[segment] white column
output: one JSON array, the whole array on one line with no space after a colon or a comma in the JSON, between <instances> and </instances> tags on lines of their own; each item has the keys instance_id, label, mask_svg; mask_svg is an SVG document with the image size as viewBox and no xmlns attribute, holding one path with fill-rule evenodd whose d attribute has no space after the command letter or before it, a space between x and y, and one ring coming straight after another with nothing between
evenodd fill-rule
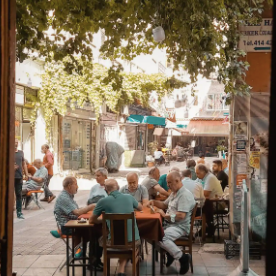
<instances>
[{"instance_id":1,"label":"white column","mask_svg":"<svg viewBox=\"0 0 276 276\"><path fill-rule=\"evenodd\" d=\"M42 110L40 108L37 113L37 116L35 128L35 159L39 158L42 159L44 154L41 153L41 146L46 143L47 143L46 138L46 126Z\"/></svg>"}]
</instances>

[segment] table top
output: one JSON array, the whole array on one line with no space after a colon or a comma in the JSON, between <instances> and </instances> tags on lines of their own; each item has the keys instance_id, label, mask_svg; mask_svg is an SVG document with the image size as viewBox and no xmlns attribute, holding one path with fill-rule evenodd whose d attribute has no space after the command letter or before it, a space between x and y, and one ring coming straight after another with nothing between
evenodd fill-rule
<instances>
[{"instance_id":1,"label":"table top","mask_svg":"<svg viewBox=\"0 0 276 276\"><path fill-rule=\"evenodd\" d=\"M151 213L151 209L147 207L143 207L143 210L141 211L135 211L135 216L137 220L144 219L161 219L161 215L158 213L153 214ZM89 211L89 212L80 216L79 215L79 219L83 218L85 219L89 219L92 213L92 211ZM78 224L80 224L79 222Z\"/></svg>"},{"instance_id":2,"label":"table top","mask_svg":"<svg viewBox=\"0 0 276 276\"><path fill-rule=\"evenodd\" d=\"M158 213L151 213L151 209L147 207L143 207L143 211L142 212L138 211L135 211L135 215L137 224L139 231L140 237L148 240L157 241L161 241L164 235L164 231L162 225L162 218L160 214ZM71 220L66 223L64 227L80 229L82 228L84 229L93 228L95 225L89 223L88 221L84 223L78 223L77 220ZM91 211L87 213L80 216L79 215L79 219L82 218L89 219L90 215L91 217L92 212Z\"/></svg>"}]
</instances>

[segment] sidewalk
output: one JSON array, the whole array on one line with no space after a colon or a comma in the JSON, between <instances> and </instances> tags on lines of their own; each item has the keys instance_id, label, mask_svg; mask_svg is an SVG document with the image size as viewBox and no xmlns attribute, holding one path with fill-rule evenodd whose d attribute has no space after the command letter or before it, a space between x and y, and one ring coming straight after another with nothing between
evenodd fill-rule
<instances>
[{"instance_id":1,"label":"sidewalk","mask_svg":"<svg viewBox=\"0 0 276 276\"><path fill-rule=\"evenodd\" d=\"M23 210L25 220L20 220L15 217L14 222L13 267L14 271L17 271L17 275L50 276L66 275L66 267L60 273L59 267L65 259L65 244L60 240L51 236L50 231L57 228L53 213L55 201L49 204L42 201L42 205L45 209L38 210L32 203L29 210ZM202 253L202 250L198 244L194 244L193 247L194 274L190 273L185 274L196 276L202 275L219 276L226 276L238 266L239 262L238 258L226 260L223 254ZM75 199L80 207L85 206L88 198L90 188L95 184L95 180L78 179L79 189ZM136 168L125 171L121 171L116 174L110 174L109 177L117 179L120 186L126 184L124 176L129 171L138 171L140 175L140 183L147 174L149 168ZM253 270L261 276L265 276L265 263L263 257L261 261L251 261L250 265ZM151 275L151 254L150 253L140 265L141 269L140 275ZM56 196L58 196L62 188L62 177L55 177L51 182L50 186ZM167 271L167 275L178 275L179 263L175 262ZM170 165L177 166L182 170L186 168L185 163L179 163L175 162ZM112 263L112 275L116 274L117 262L115 259ZM161 174L168 172L170 167L160 166ZM156 262L156 276L160 275L159 263ZM75 275L82 275L82 271L78 268ZM127 269L127 275L131 275L130 266Z\"/></svg>"}]
</instances>

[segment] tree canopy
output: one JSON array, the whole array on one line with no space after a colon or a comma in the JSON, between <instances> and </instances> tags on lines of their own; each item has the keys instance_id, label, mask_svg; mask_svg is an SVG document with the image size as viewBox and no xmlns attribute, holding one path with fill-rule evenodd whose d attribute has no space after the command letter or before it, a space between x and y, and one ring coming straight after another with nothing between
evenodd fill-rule
<instances>
[{"instance_id":1,"label":"tree canopy","mask_svg":"<svg viewBox=\"0 0 276 276\"><path fill-rule=\"evenodd\" d=\"M120 79L111 81L108 79L109 73L107 68L99 64L94 64L92 70L85 67L81 75L74 71L69 74L65 69L65 64L69 62L68 56L65 61L51 62L46 63L45 68L45 72L42 76L42 87L39 91L37 99L31 98L34 105L33 120L35 116L37 108L42 108L44 112L44 117L46 124L46 129L49 131L52 117L56 113L65 115L69 103L72 109L75 109L75 105L82 106L85 102L89 102L93 105L96 117L98 117L101 108L104 102L112 111L119 112L122 106L131 104L138 101L143 106L148 106L149 93L154 90L160 98L171 92L173 89L183 87L186 83L173 78L167 79L163 74L125 73L119 73L115 75ZM77 62L82 65L82 61Z\"/></svg>"},{"instance_id":2,"label":"tree canopy","mask_svg":"<svg viewBox=\"0 0 276 276\"><path fill-rule=\"evenodd\" d=\"M103 28L107 38L101 49L103 57L113 60L119 57L130 60L142 53L151 53L155 47L166 48L168 59L172 60L175 69L182 67L190 74L192 82L195 82L198 74L206 76L218 69L218 80L225 84L225 93L248 93L250 88L244 81L245 72L248 68L249 64L238 59L246 54L237 48L239 37L238 26L246 21L255 22L263 11L263 0L127 0L17 0L17 56L20 61L24 60L29 54L34 51L50 60L60 61L69 56L72 63L67 63L66 67L71 72L73 67L80 66L74 56L79 53L83 62L92 62L92 51L90 45L92 41L92 34ZM152 30L158 26L162 26L166 35L165 40L159 44L153 41ZM109 74L109 79L118 79L119 71L115 70ZM44 33L51 27L53 31L53 36L49 37ZM70 33L70 38L66 40L64 44L59 43L64 39L66 33Z\"/></svg>"}]
</instances>

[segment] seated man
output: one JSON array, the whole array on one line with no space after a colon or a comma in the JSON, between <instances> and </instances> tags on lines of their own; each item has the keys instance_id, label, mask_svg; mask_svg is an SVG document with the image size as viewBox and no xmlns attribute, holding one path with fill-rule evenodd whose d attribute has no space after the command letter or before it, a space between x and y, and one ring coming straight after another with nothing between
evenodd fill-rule
<instances>
[{"instance_id":1,"label":"seated man","mask_svg":"<svg viewBox=\"0 0 276 276\"><path fill-rule=\"evenodd\" d=\"M122 187L121 186L120 192L124 194L129 194L133 196L138 202L145 206L148 202L149 198L148 191L146 187L138 184L138 177L137 173L131 172L127 174L126 177L128 184Z\"/></svg>"},{"instance_id":2,"label":"seated man","mask_svg":"<svg viewBox=\"0 0 276 276\"><path fill-rule=\"evenodd\" d=\"M223 192L224 190L227 185L228 187L228 175L223 171L222 162L221 160L214 160L213 163L212 169L214 174L220 182L222 187Z\"/></svg>"},{"instance_id":3,"label":"seated man","mask_svg":"<svg viewBox=\"0 0 276 276\"><path fill-rule=\"evenodd\" d=\"M164 159L163 152L162 153L162 148L158 148L154 153L154 156L155 162L161 163L159 164L163 163Z\"/></svg>"},{"instance_id":4,"label":"seated man","mask_svg":"<svg viewBox=\"0 0 276 276\"><path fill-rule=\"evenodd\" d=\"M217 198L215 197L219 197L223 195L223 193L221 185L219 181L216 177L216 176L211 173L205 165L201 164L198 164L196 168L196 173L198 178L204 181L204 195L206 199L203 209L204 212L206 216L206 222L208 226L207 230L208 236L213 236L215 229L213 222L214 205L212 201L210 201ZM223 208L224 209L222 205L221 208Z\"/></svg>"},{"instance_id":5,"label":"seated man","mask_svg":"<svg viewBox=\"0 0 276 276\"><path fill-rule=\"evenodd\" d=\"M158 211L167 223L164 227L164 236L162 240L163 241L158 244L167 251L167 255L168 259L166 266L170 266L175 259L179 260L180 264L180 274L186 274L189 268L190 255L184 254L180 248L173 242L184 235L189 235L190 229L191 217L192 211L195 205L195 201L193 196L191 192L186 189L183 185L181 181L181 176L178 172L174 172L168 173L167 180L168 185L172 192L170 196L163 202L154 200L149 201L149 205L155 206L160 209ZM171 215L175 215L174 221L171 220ZM166 210L167 209L166 213L162 210Z\"/></svg>"},{"instance_id":6,"label":"seated man","mask_svg":"<svg viewBox=\"0 0 276 276\"><path fill-rule=\"evenodd\" d=\"M94 210L92 215L89 220L89 223L93 224L96 223L102 223L102 220L98 218L103 212L110 213L131 213L136 209L140 211L142 210L142 205L136 201L133 196L127 194L123 194L119 192L119 186L116 180L112 179L107 179L105 183L106 190L109 196L99 201L96 206ZM119 259L119 266L117 270L117 276L125 276L125 267L128 259ZM140 244L140 240L139 233L137 225L135 220L135 237L136 245L139 246ZM131 219L128 222L128 229L127 233L128 237L128 241L131 242L132 240L132 234L129 230L132 226Z\"/></svg>"},{"instance_id":7,"label":"seated man","mask_svg":"<svg viewBox=\"0 0 276 276\"><path fill-rule=\"evenodd\" d=\"M196 164L195 160L191 159L188 159L186 165L187 163L187 169L191 171L191 178L192 180L196 180L197 178L195 171Z\"/></svg>"},{"instance_id":8,"label":"seated man","mask_svg":"<svg viewBox=\"0 0 276 276\"><path fill-rule=\"evenodd\" d=\"M152 199L156 197L158 191L161 195L163 195L168 197L169 193L159 185L157 181L159 180L160 176L160 172L158 168L153 168L149 171L149 175L145 178L141 184L142 185L143 185L147 188L149 195L149 199Z\"/></svg>"},{"instance_id":9,"label":"seated man","mask_svg":"<svg viewBox=\"0 0 276 276\"><path fill-rule=\"evenodd\" d=\"M29 175L33 176L35 173L36 172L36 168L32 165L29 163L27 159L25 159L25 162L27 166L27 168Z\"/></svg>"},{"instance_id":10,"label":"seated man","mask_svg":"<svg viewBox=\"0 0 276 276\"><path fill-rule=\"evenodd\" d=\"M42 165L42 161L40 159L36 159L34 162L34 165L37 169L34 175L29 177L27 182L22 187L22 195L26 195L29 191L40 190L47 179L48 175L48 172L46 168ZM30 201L30 197L27 198L26 206L28 205Z\"/></svg>"},{"instance_id":11,"label":"seated man","mask_svg":"<svg viewBox=\"0 0 276 276\"><path fill-rule=\"evenodd\" d=\"M193 194L195 199L202 199L202 201L205 197L204 198L204 193L202 185L198 182L191 179L192 175L191 171L189 169L182 171L182 178L183 176L182 182L183 186Z\"/></svg>"},{"instance_id":12,"label":"seated man","mask_svg":"<svg viewBox=\"0 0 276 276\"><path fill-rule=\"evenodd\" d=\"M97 203L101 198L107 197L107 194L105 190L105 180L107 179L108 175L108 171L104 168L98 168L96 171L96 178L97 184L92 187L90 192L89 197L87 204Z\"/></svg>"},{"instance_id":13,"label":"seated man","mask_svg":"<svg viewBox=\"0 0 276 276\"><path fill-rule=\"evenodd\" d=\"M76 178L72 176L67 176L63 181L63 189L59 195L55 203L54 212L56 216L57 221L61 228L62 235L71 235L72 233L70 229L63 227L67 222L71 220L77 220L79 216L88 212L94 209L96 204L92 204L82 208L79 208L78 205L74 199L74 195L77 193L78 187ZM81 242L80 237L76 236L74 240L74 248ZM100 260L102 253L99 249L97 259L98 263L97 266L102 266Z\"/></svg>"},{"instance_id":14,"label":"seated man","mask_svg":"<svg viewBox=\"0 0 276 276\"><path fill-rule=\"evenodd\" d=\"M228 163L226 159L221 159L222 164L222 168L223 170L227 175L228 176L229 176L229 172Z\"/></svg>"},{"instance_id":15,"label":"seated man","mask_svg":"<svg viewBox=\"0 0 276 276\"><path fill-rule=\"evenodd\" d=\"M164 175L160 176L158 183L161 187L167 191L169 190L168 185L167 187L167 182L166 180L167 174L162 174ZM172 167L169 172L175 171L180 173L180 169L177 167Z\"/></svg>"}]
</instances>

